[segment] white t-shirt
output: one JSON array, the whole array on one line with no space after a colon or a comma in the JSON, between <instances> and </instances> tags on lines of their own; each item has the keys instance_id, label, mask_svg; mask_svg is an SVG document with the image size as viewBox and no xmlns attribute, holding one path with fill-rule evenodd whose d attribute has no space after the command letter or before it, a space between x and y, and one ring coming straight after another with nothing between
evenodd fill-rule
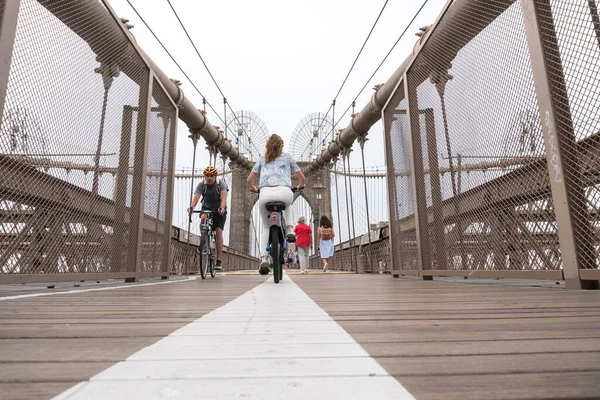
<instances>
[{"instance_id":1,"label":"white t-shirt","mask_svg":"<svg viewBox=\"0 0 600 400\"><path fill-rule=\"evenodd\" d=\"M289 153L282 153L278 158L266 164L263 155L256 163L252 171L253 172L260 176L259 187L269 187L282 186L291 187L291 174L300 171L300 169L297 163Z\"/></svg>"}]
</instances>

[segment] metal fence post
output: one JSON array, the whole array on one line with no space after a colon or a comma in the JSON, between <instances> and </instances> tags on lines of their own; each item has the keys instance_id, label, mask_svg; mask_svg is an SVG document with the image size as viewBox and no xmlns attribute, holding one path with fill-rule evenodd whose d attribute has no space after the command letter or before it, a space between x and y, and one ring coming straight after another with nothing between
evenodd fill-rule
<instances>
[{"instance_id":1,"label":"metal fence post","mask_svg":"<svg viewBox=\"0 0 600 400\"><path fill-rule=\"evenodd\" d=\"M139 281L142 264L142 257L143 233L145 214L144 215L145 193L147 168L148 148L149 124L152 101L152 93L154 74L150 69L148 76L148 85L146 89L140 88L139 105L137 119L134 164L132 191L132 200L129 227L128 250L129 252L127 266L135 266L135 275L134 279L128 278L127 281Z\"/></svg>"},{"instance_id":2,"label":"metal fence post","mask_svg":"<svg viewBox=\"0 0 600 400\"><path fill-rule=\"evenodd\" d=\"M172 113L170 113L171 119L171 124L169 134L169 152L168 157L169 157L167 173L167 189L166 196L165 219L162 260L164 270L166 273L167 278L170 270L170 264L172 248L171 244L172 218L175 174L175 150L178 115L178 109L174 108Z\"/></svg>"},{"instance_id":3,"label":"metal fence post","mask_svg":"<svg viewBox=\"0 0 600 400\"><path fill-rule=\"evenodd\" d=\"M423 280L433 280L432 275L424 276L423 271L431 268L431 257L429 245L429 236L425 184L419 115L416 87L409 80L410 74L405 72L404 79L404 87L407 104L408 125L411 139L410 153L411 155L412 175L411 179L413 188L416 237L417 244L418 272Z\"/></svg>"},{"instance_id":4,"label":"metal fence post","mask_svg":"<svg viewBox=\"0 0 600 400\"><path fill-rule=\"evenodd\" d=\"M119 160L118 164L113 198L115 205L114 232L112 236L112 248L111 267L112 271L125 272L127 268L126 260L123 254L123 243L127 243L127 249L131 246L131 241L126 239L127 231L127 224L126 220L127 208L126 202L127 198L128 173L130 162L130 147L133 117L133 107L129 105L124 105L122 113L122 125L119 152ZM131 222L131 213L129 217L129 222Z\"/></svg>"},{"instance_id":5,"label":"metal fence post","mask_svg":"<svg viewBox=\"0 0 600 400\"><path fill-rule=\"evenodd\" d=\"M395 238L395 228L397 225L393 220L396 214L395 200L397 196L396 191L396 182L395 171L392 157L391 126L391 122L386 126L385 106L382 109L382 116L384 135L384 154L386 162L386 168L387 172L386 176L387 182L388 222L389 220L388 231L390 254L390 269L392 277L399 277L399 274L395 274L395 250L396 250L394 242Z\"/></svg>"},{"instance_id":6,"label":"metal fence post","mask_svg":"<svg viewBox=\"0 0 600 400\"><path fill-rule=\"evenodd\" d=\"M13 49L18 19L20 0L0 0L0 122L2 121L9 76Z\"/></svg>"},{"instance_id":7,"label":"metal fence post","mask_svg":"<svg viewBox=\"0 0 600 400\"><path fill-rule=\"evenodd\" d=\"M521 0L522 8L530 54L544 139L549 177L561 251L565 281L568 288L598 288L598 281L583 281L580 277L580 268L595 268L595 259L594 250L590 242L585 240L594 236L587 217L585 221L574 221L574 215L587 216L585 189L577 182L581 182L577 159L577 146L570 110L568 106L568 97L554 22L552 14L550 0ZM543 24L543 32L539 24Z\"/></svg>"},{"instance_id":8,"label":"metal fence post","mask_svg":"<svg viewBox=\"0 0 600 400\"><path fill-rule=\"evenodd\" d=\"M438 160L437 141L434 112L432 108L428 108L419 112L425 115L426 135L426 140L428 152L429 172L431 191L433 215L432 234L433 245L435 249L435 261L437 269L447 269L447 257L445 243L444 224L442 206L442 195ZM459 215L456 220L460 219Z\"/></svg>"}]
</instances>

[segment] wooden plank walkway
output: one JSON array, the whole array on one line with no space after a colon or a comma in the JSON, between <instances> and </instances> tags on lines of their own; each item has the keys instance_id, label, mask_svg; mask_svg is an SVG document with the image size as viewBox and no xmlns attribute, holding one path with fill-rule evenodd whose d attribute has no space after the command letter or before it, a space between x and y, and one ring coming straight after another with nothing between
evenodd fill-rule
<instances>
[{"instance_id":1,"label":"wooden plank walkway","mask_svg":"<svg viewBox=\"0 0 600 400\"><path fill-rule=\"evenodd\" d=\"M340 275L327 277L309 275L306 279L296 280L300 287L330 315L417 399L549 399L600 398L600 292L541 288L501 286L499 281L490 281L487 285L437 281L393 280L385 276Z\"/></svg>"},{"instance_id":2,"label":"wooden plank walkway","mask_svg":"<svg viewBox=\"0 0 600 400\"><path fill-rule=\"evenodd\" d=\"M418 399L595 398L600 394L600 293L543 288L518 287L450 282L425 282L379 275L315 274L293 276L293 281L339 324L390 374ZM0 399L25 399L50 398L91 377L264 282L264 278L257 274L220 276L204 281L192 280L112 290L83 292L0 301ZM31 292L22 286L0 287L0 297Z\"/></svg>"}]
</instances>

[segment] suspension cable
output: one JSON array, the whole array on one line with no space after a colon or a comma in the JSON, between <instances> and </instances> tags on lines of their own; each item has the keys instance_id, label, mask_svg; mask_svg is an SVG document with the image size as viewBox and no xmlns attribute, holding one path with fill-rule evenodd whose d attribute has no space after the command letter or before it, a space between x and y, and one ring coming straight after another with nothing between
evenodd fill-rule
<instances>
[{"instance_id":1,"label":"suspension cable","mask_svg":"<svg viewBox=\"0 0 600 400\"><path fill-rule=\"evenodd\" d=\"M130 0L126 0L129 5L138 17L150 32L156 40L178 68L195 90L201 96L203 100L204 111L206 114L206 104L208 104L209 108L213 111L216 117L223 123L225 123L217 111L213 107L210 103L194 83L193 81L183 69L173 56L168 50L149 25L137 10ZM251 154L248 148L244 148L247 150Z\"/></svg>"},{"instance_id":2,"label":"suspension cable","mask_svg":"<svg viewBox=\"0 0 600 400\"><path fill-rule=\"evenodd\" d=\"M367 43L379 20L383 12L386 7L389 0L386 0L379 13L374 23L371 28L369 33L364 41L347 74L337 92L333 100L332 104L327 111L325 115L319 125L318 130L320 129L322 124L326 119L329 113L335 105L335 101L336 101L352 71L361 54ZM334 122L334 126L336 125Z\"/></svg>"},{"instance_id":3,"label":"suspension cable","mask_svg":"<svg viewBox=\"0 0 600 400\"><path fill-rule=\"evenodd\" d=\"M386 60L399 42L403 37L429 0L425 0L415 14L409 23L408 23L403 31L396 41L392 46L386 55L375 70L371 75L357 95L355 97L352 103L348 107L336 123L336 126L350 109L357 99L362 93Z\"/></svg>"},{"instance_id":4,"label":"suspension cable","mask_svg":"<svg viewBox=\"0 0 600 400\"><path fill-rule=\"evenodd\" d=\"M351 208L351 206L353 210L353 206L350 202L350 206L348 202L349 201L348 196L348 186L346 178L346 176L344 176L344 181L346 196L346 211L348 212ZM351 233L350 224L350 217L353 213L351 210L348 216L347 215L348 235L348 241L350 245L351 236L350 238ZM349 155L350 149L346 148L342 156L342 157L344 164L344 174L346 171L346 166L345 159L350 156ZM357 265L355 265L356 270L357 269Z\"/></svg>"},{"instance_id":5,"label":"suspension cable","mask_svg":"<svg viewBox=\"0 0 600 400\"><path fill-rule=\"evenodd\" d=\"M225 111L228 106L235 119L241 127L246 136L249 137L249 134L245 130L245 129L238 119L230 105L227 102L224 94L203 58L200 53L176 11L172 5L170 0L166 0L175 16L199 58L206 69L210 77L220 93L224 100L225 106L224 105ZM225 119L224 124L224 133L227 138L227 125ZM258 149L254 146L255 150L259 153ZM252 154L251 150L248 149L250 154Z\"/></svg>"},{"instance_id":6,"label":"suspension cable","mask_svg":"<svg viewBox=\"0 0 600 400\"><path fill-rule=\"evenodd\" d=\"M225 131L224 129L225 138L227 138L227 103L228 105L227 100L224 96L223 98L224 110L224 117Z\"/></svg>"},{"instance_id":7,"label":"suspension cable","mask_svg":"<svg viewBox=\"0 0 600 400\"><path fill-rule=\"evenodd\" d=\"M337 165L337 159L334 163L335 173L334 172L335 186L336 199L337 207L337 218L339 231L340 239L341 237L341 219L340 215L339 194L338 186ZM342 260L340 269L343 271L343 260ZM341 246L340 249L341 251ZM334 260L335 262L335 257ZM335 269L335 264L334 267Z\"/></svg>"},{"instance_id":8,"label":"suspension cable","mask_svg":"<svg viewBox=\"0 0 600 400\"><path fill-rule=\"evenodd\" d=\"M357 252L356 245L356 232L355 228L354 209L353 193L351 180L352 176L348 176L349 185L350 191L350 197L351 211L350 213L352 221L352 237L353 235L352 244L352 256L354 260L356 266L358 266ZM350 170L350 158L348 155L348 170ZM358 268L355 269L356 273L358 273Z\"/></svg>"},{"instance_id":9,"label":"suspension cable","mask_svg":"<svg viewBox=\"0 0 600 400\"><path fill-rule=\"evenodd\" d=\"M191 183L190 188L189 205L190 209L194 192L194 177L196 158L196 154L198 138L199 133L192 133L193 149L192 174L191 172ZM188 226L187 245L189 249L191 223L191 219L188 215ZM187 262L185 265L185 274L187 274Z\"/></svg>"},{"instance_id":10,"label":"suspension cable","mask_svg":"<svg viewBox=\"0 0 600 400\"><path fill-rule=\"evenodd\" d=\"M336 100L334 99L332 103L332 109L333 107L332 116L332 126L331 133L332 137L334 137L335 127L335 110ZM323 140L323 144L324 142L326 140ZM323 147L324 149L324 146Z\"/></svg>"},{"instance_id":11,"label":"suspension cable","mask_svg":"<svg viewBox=\"0 0 600 400\"><path fill-rule=\"evenodd\" d=\"M360 137L360 142L362 160L363 174L363 179L365 195L365 201L367 217L367 228L369 247L369 252L368 250L369 258L369 262L372 275L373 273L373 269L371 239L370 223L368 198L365 167L364 149L364 145L366 141L365 135Z\"/></svg>"}]
</instances>

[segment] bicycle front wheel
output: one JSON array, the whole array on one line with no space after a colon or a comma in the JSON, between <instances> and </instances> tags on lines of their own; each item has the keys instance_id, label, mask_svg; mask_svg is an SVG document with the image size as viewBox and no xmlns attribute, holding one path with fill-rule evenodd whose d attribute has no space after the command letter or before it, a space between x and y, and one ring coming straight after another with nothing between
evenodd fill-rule
<instances>
[{"instance_id":1,"label":"bicycle front wheel","mask_svg":"<svg viewBox=\"0 0 600 400\"><path fill-rule=\"evenodd\" d=\"M281 270L280 272L281 263L279 251L279 226L270 226L270 235L271 241L270 246L270 254L272 259L272 263L273 263L272 267L274 278L274 283L279 283L281 276Z\"/></svg>"},{"instance_id":2,"label":"bicycle front wheel","mask_svg":"<svg viewBox=\"0 0 600 400\"><path fill-rule=\"evenodd\" d=\"M211 261L211 257L209 245L207 236L203 234L201 237L199 246L200 252L199 256L200 266L200 270L201 278L205 280Z\"/></svg>"}]
</instances>

